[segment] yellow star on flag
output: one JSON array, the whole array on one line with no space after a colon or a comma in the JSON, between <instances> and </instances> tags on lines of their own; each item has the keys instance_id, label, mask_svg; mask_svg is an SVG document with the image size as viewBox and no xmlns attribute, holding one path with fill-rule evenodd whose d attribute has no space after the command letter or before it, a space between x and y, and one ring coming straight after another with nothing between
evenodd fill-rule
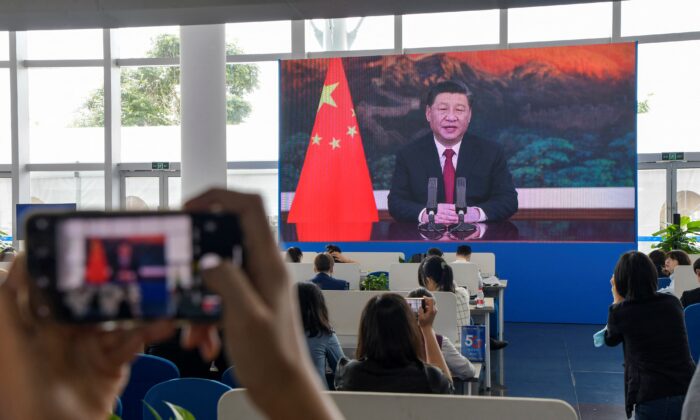
<instances>
[{"instance_id":1,"label":"yellow star on flag","mask_svg":"<svg viewBox=\"0 0 700 420\"><path fill-rule=\"evenodd\" d=\"M341 140L334 138L333 138L331 142L329 144L332 148L334 151L336 148L340 148L340 142Z\"/></svg>"},{"instance_id":2,"label":"yellow star on flag","mask_svg":"<svg viewBox=\"0 0 700 420\"><path fill-rule=\"evenodd\" d=\"M352 117L356 117L355 111L354 108L351 108L351 113Z\"/></svg>"},{"instance_id":3,"label":"yellow star on flag","mask_svg":"<svg viewBox=\"0 0 700 420\"><path fill-rule=\"evenodd\" d=\"M357 134L357 130L356 126L349 126L348 128L347 135L351 136L351 138L354 138L354 135Z\"/></svg>"},{"instance_id":4,"label":"yellow star on flag","mask_svg":"<svg viewBox=\"0 0 700 420\"><path fill-rule=\"evenodd\" d=\"M318 136L317 132L311 139L312 140L312 144L316 145L320 145L320 143L322 139L322 137Z\"/></svg>"},{"instance_id":5,"label":"yellow star on flag","mask_svg":"<svg viewBox=\"0 0 700 420\"><path fill-rule=\"evenodd\" d=\"M334 107L338 107L337 106L332 96L333 91L336 89L340 82L335 83L330 85L324 85L322 91L318 108L317 110L320 110L321 106L325 103L330 105Z\"/></svg>"}]
</instances>

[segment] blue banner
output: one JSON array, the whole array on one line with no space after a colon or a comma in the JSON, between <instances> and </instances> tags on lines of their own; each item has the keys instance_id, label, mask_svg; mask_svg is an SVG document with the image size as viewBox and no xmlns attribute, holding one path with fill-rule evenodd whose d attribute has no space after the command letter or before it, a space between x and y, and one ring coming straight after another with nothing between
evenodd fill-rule
<instances>
[{"instance_id":1,"label":"blue banner","mask_svg":"<svg viewBox=\"0 0 700 420\"><path fill-rule=\"evenodd\" d=\"M473 362L483 362L485 359L485 337L486 335L485 326L481 325L468 325L462 327L461 343L461 354Z\"/></svg>"}]
</instances>

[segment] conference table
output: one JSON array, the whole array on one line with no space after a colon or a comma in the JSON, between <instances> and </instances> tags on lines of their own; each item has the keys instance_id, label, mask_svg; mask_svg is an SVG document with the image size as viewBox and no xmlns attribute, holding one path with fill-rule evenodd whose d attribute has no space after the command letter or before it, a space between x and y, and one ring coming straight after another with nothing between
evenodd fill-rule
<instances>
[{"instance_id":1,"label":"conference table","mask_svg":"<svg viewBox=\"0 0 700 420\"><path fill-rule=\"evenodd\" d=\"M356 230L352 230L352 237L333 236L335 242L356 241L414 242L418 241L435 242L452 241L489 242L537 241L550 242L634 242L636 234L634 220L596 220L574 219L555 220L535 219L522 219L497 222L489 222L477 224L477 230L466 234L424 232L418 229L417 223L409 222L397 222L390 220L381 220L368 226L363 237L359 237ZM298 235L296 224L286 222L286 213L280 220L280 232L282 241L287 242L312 241L328 242L327 238L305 237ZM329 228L329 232L343 232ZM317 232L323 232L322 228Z\"/></svg>"}]
</instances>

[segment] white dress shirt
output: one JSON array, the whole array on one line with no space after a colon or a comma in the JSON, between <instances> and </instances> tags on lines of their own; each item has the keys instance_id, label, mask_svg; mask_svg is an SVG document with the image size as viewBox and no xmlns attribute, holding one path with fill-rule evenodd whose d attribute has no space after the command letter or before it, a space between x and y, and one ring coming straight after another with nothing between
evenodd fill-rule
<instances>
[{"instance_id":1,"label":"white dress shirt","mask_svg":"<svg viewBox=\"0 0 700 420\"><path fill-rule=\"evenodd\" d=\"M441 171L445 172L444 171L445 164L447 159L443 152L448 148L444 146L434 137L435 144L437 149L438 155L440 159ZM456 144L450 148L455 152L452 158L452 163L456 173L458 159L460 146L462 141L461 140ZM483 210L479 207L475 207L479 213L479 218L478 222L483 222L487 220L487 217ZM425 213L427 209L423 209L419 215L418 220L420 222L422 221L422 217Z\"/></svg>"}]
</instances>

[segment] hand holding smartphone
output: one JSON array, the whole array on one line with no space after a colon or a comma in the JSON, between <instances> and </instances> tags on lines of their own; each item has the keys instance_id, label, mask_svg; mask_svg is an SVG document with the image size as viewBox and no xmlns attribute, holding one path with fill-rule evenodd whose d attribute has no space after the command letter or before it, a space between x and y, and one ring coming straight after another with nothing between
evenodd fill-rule
<instances>
[{"instance_id":1,"label":"hand holding smartphone","mask_svg":"<svg viewBox=\"0 0 700 420\"><path fill-rule=\"evenodd\" d=\"M221 315L221 298L203 285L200 273L199 261L204 254L215 254L239 266L243 265L242 233L236 216L222 213L146 212L75 212L60 214L36 214L27 221L27 261L30 274L48 301L51 315L59 320L74 323L100 323L112 321L147 320L166 318L202 321L216 321Z\"/></svg>"},{"instance_id":2,"label":"hand holding smartphone","mask_svg":"<svg viewBox=\"0 0 700 420\"><path fill-rule=\"evenodd\" d=\"M424 298L420 297L422 298L406 298L406 300L409 306L414 314L419 315L420 311L419 313L420 308L424 308L422 309L425 310L425 302Z\"/></svg>"}]
</instances>

